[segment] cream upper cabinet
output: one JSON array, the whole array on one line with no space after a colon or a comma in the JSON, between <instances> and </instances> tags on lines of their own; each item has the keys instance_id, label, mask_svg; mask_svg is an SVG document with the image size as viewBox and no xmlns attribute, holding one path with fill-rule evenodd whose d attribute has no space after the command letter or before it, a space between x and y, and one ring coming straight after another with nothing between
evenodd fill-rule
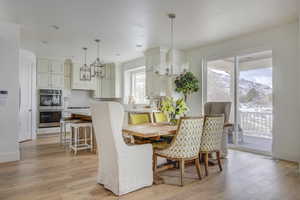
<instances>
[{"instance_id":1,"label":"cream upper cabinet","mask_svg":"<svg viewBox=\"0 0 300 200\"><path fill-rule=\"evenodd\" d=\"M111 64L105 64L105 76L102 78L98 78L100 77L95 78L96 84L96 88L94 92L94 98L112 98L116 97L116 67L114 63L109 63Z\"/></svg>"},{"instance_id":2,"label":"cream upper cabinet","mask_svg":"<svg viewBox=\"0 0 300 200\"><path fill-rule=\"evenodd\" d=\"M96 98L101 98L102 96L102 82L100 78L98 77L96 77L95 80L96 84L95 82L96 85L96 88L93 93L93 97Z\"/></svg>"},{"instance_id":3,"label":"cream upper cabinet","mask_svg":"<svg viewBox=\"0 0 300 200\"><path fill-rule=\"evenodd\" d=\"M37 76L37 84L38 88L51 88L51 74L47 73L38 73Z\"/></svg>"},{"instance_id":4,"label":"cream upper cabinet","mask_svg":"<svg viewBox=\"0 0 300 200\"><path fill-rule=\"evenodd\" d=\"M37 62L37 87L40 88L51 88L62 89L65 87L64 84L64 63L63 61L53 60L51 59L39 58Z\"/></svg>"},{"instance_id":5,"label":"cream upper cabinet","mask_svg":"<svg viewBox=\"0 0 300 200\"><path fill-rule=\"evenodd\" d=\"M71 74L71 89L86 90L96 90L96 82L95 78L91 78L93 79L89 81L85 80L80 80L80 69L81 65L77 63L73 63L72 65Z\"/></svg>"},{"instance_id":6,"label":"cream upper cabinet","mask_svg":"<svg viewBox=\"0 0 300 200\"><path fill-rule=\"evenodd\" d=\"M47 59L38 59L37 64L37 72L40 73L49 73L49 67L50 69L49 64L49 60Z\"/></svg>"},{"instance_id":7,"label":"cream upper cabinet","mask_svg":"<svg viewBox=\"0 0 300 200\"><path fill-rule=\"evenodd\" d=\"M49 62L50 67L50 71L51 73L64 74L64 63L59 61L57 61L53 60Z\"/></svg>"},{"instance_id":8,"label":"cream upper cabinet","mask_svg":"<svg viewBox=\"0 0 300 200\"><path fill-rule=\"evenodd\" d=\"M51 77L51 88L58 88L56 89L64 88L64 76L59 74L52 74Z\"/></svg>"}]
</instances>

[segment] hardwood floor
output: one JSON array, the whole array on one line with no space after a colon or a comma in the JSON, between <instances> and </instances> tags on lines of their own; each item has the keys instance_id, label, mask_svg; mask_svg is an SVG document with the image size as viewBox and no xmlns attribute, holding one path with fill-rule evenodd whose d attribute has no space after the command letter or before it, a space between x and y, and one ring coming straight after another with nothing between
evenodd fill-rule
<instances>
[{"instance_id":1,"label":"hardwood floor","mask_svg":"<svg viewBox=\"0 0 300 200\"><path fill-rule=\"evenodd\" d=\"M50 200L73 200L77 199L88 200L99 199L103 200L110 199L176 200L180 200L184 199L189 200L203 199L212 200L216 199L241 200L256 200L260 199L267 200L293 200L300 199L300 178L296 164L283 161L275 161L267 157L236 151L230 151L229 158L223 162L223 172L219 172L218 166L210 167L210 175L199 181L195 166L187 166L185 172L184 187L177 186L179 182L180 170L169 170L159 174L165 179L165 184L157 185L139 190L120 197L114 196L111 192L104 189L103 186L96 184L97 164L97 155L87 152L79 152L79 156L74 156L65 150L57 143L58 139L56 136L40 138L34 142L21 143L22 161L0 164L0 199L3 200L33 200L37 199ZM202 174L205 172L202 167Z\"/></svg>"}]
</instances>

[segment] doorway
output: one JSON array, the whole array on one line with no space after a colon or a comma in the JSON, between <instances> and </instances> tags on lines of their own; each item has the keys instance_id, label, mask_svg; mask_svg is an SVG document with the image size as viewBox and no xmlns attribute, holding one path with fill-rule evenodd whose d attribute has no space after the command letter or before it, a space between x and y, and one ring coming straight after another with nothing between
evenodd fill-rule
<instances>
[{"instance_id":1,"label":"doorway","mask_svg":"<svg viewBox=\"0 0 300 200\"><path fill-rule=\"evenodd\" d=\"M35 55L28 51L24 49L20 50L19 65L19 80L20 84L19 93L19 137L17 141L22 142L34 139L36 138L36 60Z\"/></svg>"},{"instance_id":2,"label":"doorway","mask_svg":"<svg viewBox=\"0 0 300 200\"><path fill-rule=\"evenodd\" d=\"M203 93L205 97L203 102L220 101L228 101L232 102L230 122L234 123L234 130L228 136L228 142L231 147L259 153L271 154L272 150L272 137L273 115L273 94L272 87L273 83L272 78L272 51L264 51L240 56L236 56L214 60L208 60L206 63L204 73L206 82Z\"/></svg>"}]
</instances>

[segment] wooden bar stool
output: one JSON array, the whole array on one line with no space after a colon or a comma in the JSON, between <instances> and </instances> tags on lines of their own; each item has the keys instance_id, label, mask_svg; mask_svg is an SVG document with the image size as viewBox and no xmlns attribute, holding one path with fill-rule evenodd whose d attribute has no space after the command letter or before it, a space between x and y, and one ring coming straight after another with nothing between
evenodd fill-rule
<instances>
[{"instance_id":1,"label":"wooden bar stool","mask_svg":"<svg viewBox=\"0 0 300 200\"><path fill-rule=\"evenodd\" d=\"M60 121L60 134L59 141L60 139L60 144L65 146L65 148L70 141L70 137L67 137L67 125L68 125L72 123L78 123L83 122L79 119L65 118L62 118Z\"/></svg>"},{"instance_id":2,"label":"wooden bar stool","mask_svg":"<svg viewBox=\"0 0 300 200\"><path fill-rule=\"evenodd\" d=\"M90 149L91 153L93 150L93 130L92 123L71 123L70 128L71 126L71 136L70 147L71 151L73 150L75 155L77 155L77 151ZM87 132L89 129L89 137L86 135L88 135Z\"/></svg>"}]
</instances>

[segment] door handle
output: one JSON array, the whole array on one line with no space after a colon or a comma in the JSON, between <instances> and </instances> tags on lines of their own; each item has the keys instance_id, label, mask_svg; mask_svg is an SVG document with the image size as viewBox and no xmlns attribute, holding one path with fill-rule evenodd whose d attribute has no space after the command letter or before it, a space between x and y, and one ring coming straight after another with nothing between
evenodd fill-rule
<instances>
[{"instance_id":1,"label":"door handle","mask_svg":"<svg viewBox=\"0 0 300 200\"><path fill-rule=\"evenodd\" d=\"M32 109L27 110L30 112L32 112Z\"/></svg>"}]
</instances>

